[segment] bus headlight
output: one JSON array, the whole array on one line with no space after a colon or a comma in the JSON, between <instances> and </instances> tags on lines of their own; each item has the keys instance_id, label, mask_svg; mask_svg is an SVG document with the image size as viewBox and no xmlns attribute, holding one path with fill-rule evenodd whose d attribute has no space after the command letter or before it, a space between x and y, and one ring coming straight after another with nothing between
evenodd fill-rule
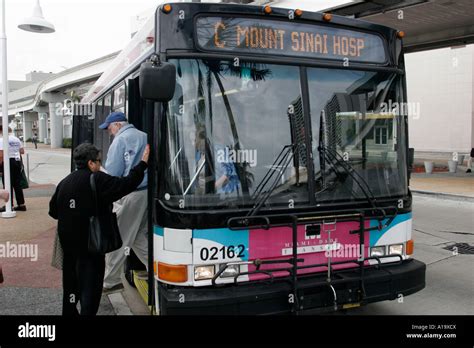
<instances>
[{"instance_id":1,"label":"bus headlight","mask_svg":"<svg viewBox=\"0 0 474 348\"><path fill-rule=\"evenodd\" d=\"M394 244L389 246L389 254L396 254L403 255L403 244Z\"/></svg>"},{"instance_id":2,"label":"bus headlight","mask_svg":"<svg viewBox=\"0 0 474 348\"><path fill-rule=\"evenodd\" d=\"M229 265L223 273L222 273L221 277L225 278L228 277L234 277L238 274L240 273L240 266L238 265Z\"/></svg>"},{"instance_id":3,"label":"bus headlight","mask_svg":"<svg viewBox=\"0 0 474 348\"><path fill-rule=\"evenodd\" d=\"M378 246L376 247L372 247L370 251L370 255L371 257L376 256L384 256L385 254L385 246Z\"/></svg>"},{"instance_id":4,"label":"bus headlight","mask_svg":"<svg viewBox=\"0 0 474 348\"><path fill-rule=\"evenodd\" d=\"M209 266L196 266L194 272L194 279L197 280L202 280L211 279L214 277L215 273L215 268L214 264Z\"/></svg>"}]
</instances>

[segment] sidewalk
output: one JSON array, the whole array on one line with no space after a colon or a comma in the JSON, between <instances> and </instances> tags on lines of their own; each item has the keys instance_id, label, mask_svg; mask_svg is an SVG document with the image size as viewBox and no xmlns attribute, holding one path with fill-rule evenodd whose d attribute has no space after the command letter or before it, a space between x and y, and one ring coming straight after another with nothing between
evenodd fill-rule
<instances>
[{"instance_id":1,"label":"sidewalk","mask_svg":"<svg viewBox=\"0 0 474 348\"><path fill-rule=\"evenodd\" d=\"M48 215L50 197L54 192L56 183L68 173L69 157L69 149L52 149L43 145L36 150L32 148L27 148L28 153L35 154L41 161L37 161L36 172L32 170L30 179L36 178L45 184L30 183L30 188L24 190L27 209L26 212L17 212L17 217L10 219L0 219L0 247L3 251L0 255L0 263L3 269L4 281L0 286L0 315L61 315L62 305L62 271L52 267L51 262L53 246L57 222ZM115 312L107 296L103 296L98 315L114 315ZM6 248L18 248L29 246L29 257L22 255L5 254ZM45 155L48 163L41 163ZM65 173L53 173L53 170Z\"/></svg>"},{"instance_id":2,"label":"sidewalk","mask_svg":"<svg viewBox=\"0 0 474 348\"><path fill-rule=\"evenodd\" d=\"M70 173L71 163L71 153L70 149L65 149L61 148L57 149L51 149L49 145L38 144L38 149L35 149L33 144L27 142L26 153L23 157L23 159L30 181L40 184L57 184Z\"/></svg>"},{"instance_id":3,"label":"sidewalk","mask_svg":"<svg viewBox=\"0 0 474 348\"><path fill-rule=\"evenodd\" d=\"M474 201L474 173L465 173L465 167L460 167L456 173L450 173L448 172L428 174L424 173L413 173L410 182L410 188L413 193L429 194L443 196L447 198L463 198Z\"/></svg>"},{"instance_id":4,"label":"sidewalk","mask_svg":"<svg viewBox=\"0 0 474 348\"><path fill-rule=\"evenodd\" d=\"M33 143L29 142L27 142L26 145L26 151L31 151L40 150L52 152L61 153L70 155L71 151L71 149L65 148L52 148L50 147L52 146L41 143L38 143L37 146L38 147L36 150Z\"/></svg>"}]
</instances>

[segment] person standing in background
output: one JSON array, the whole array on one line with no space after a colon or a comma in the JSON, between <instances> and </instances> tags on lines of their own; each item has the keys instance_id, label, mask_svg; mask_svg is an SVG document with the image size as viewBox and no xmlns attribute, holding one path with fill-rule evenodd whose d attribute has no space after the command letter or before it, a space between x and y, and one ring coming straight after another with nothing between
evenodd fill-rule
<instances>
[{"instance_id":1,"label":"person standing in background","mask_svg":"<svg viewBox=\"0 0 474 348\"><path fill-rule=\"evenodd\" d=\"M37 149L38 137L36 133L35 132L32 138L32 141L35 147L35 149Z\"/></svg>"},{"instance_id":2,"label":"person standing in background","mask_svg":"<svg viewBox=\"0 0 474 348\"><path fill-rule=\"evenodd\" d=\"M24 154L24 149L21 141L16 137L12 134L8 134L9 150L10 171L11 187L11 192L13 192L17 203L17 206L13 208L16 211L27 211L26 207L25 202L23 191L21 184L21 169L22 171L21 155ZM3 140L4 132L0 126L0 131L2 131L2 138L0 138L0 161L2 168L4 160L3 151ZM4 189L5 187L4 176L2 174L2 178ZM0 208L0 212L5 212L5 207ZM9 128L7 133L11 133L11 129ZM12 205L13 203L13 196L12 198Z\"/></svg>"}]
</instances>

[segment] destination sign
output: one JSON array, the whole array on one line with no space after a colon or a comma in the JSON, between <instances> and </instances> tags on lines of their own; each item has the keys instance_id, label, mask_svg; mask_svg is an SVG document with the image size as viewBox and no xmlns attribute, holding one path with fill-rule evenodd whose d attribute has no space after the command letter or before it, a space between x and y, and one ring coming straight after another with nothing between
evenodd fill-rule
<instances>
[{"instance_id":1,"label":"destination sign","mask_svg":"<svg viewBox=\"0 0 474 348\"><path fill-rule=\"evenodd\" d=\"M386 63L386 56L383 39L379 35L327 26L287 22L263 19L253 19L229 17L199 17L196 22L197 43L199 48L204 50L253 54L271 54L312 58L335 59L341 60L346 58L350 61L376 63Z\"/></svg>"}]
</instances>

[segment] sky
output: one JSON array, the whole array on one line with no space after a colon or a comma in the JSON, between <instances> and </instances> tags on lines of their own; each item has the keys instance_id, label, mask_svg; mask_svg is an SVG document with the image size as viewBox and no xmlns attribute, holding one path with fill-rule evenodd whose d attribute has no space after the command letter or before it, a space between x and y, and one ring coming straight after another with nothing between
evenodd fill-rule
<instances>
[{"instance_id":1,"label":"sky","mask_svg":"<svg viewBox=\"0 0 474 348\"><path fill-rule=\"evenodd\" d=\"M8 80L24 80L27 73L34 70L39 71L56 73L61 71L120 50L130 41L132 17L142 13L148 10L152 11L162 0L40 0L44 18L55 26L55 33L49 34L40 34L27 32L17 28L18 24L26 17L31 16L36 0L4 0L6 4L6 26L8 62ZM308 10L314 10L331 7L348 2L347 0L302 0L296 1L284 0L284 5L293 4L297 7Z\"/></svg>"},{"instance_id":2,"label":"sky","mask_svg":"<svg viewBox=\"0 0 474 348\"><path fill-rule=\"evenodd\" d=\"M13 80L24 80L26 74L31 71L58 72L122 49L130 41L131 29L131 17L154 7L156 0L67 0L41 0L41 5L45 19L55 26L55 33L49 34L39 34L24 31L16 28L23 18L31 16L36 0L6 0L6 26L8 62L8 79Z\"/></svg>"}]
</instances>

